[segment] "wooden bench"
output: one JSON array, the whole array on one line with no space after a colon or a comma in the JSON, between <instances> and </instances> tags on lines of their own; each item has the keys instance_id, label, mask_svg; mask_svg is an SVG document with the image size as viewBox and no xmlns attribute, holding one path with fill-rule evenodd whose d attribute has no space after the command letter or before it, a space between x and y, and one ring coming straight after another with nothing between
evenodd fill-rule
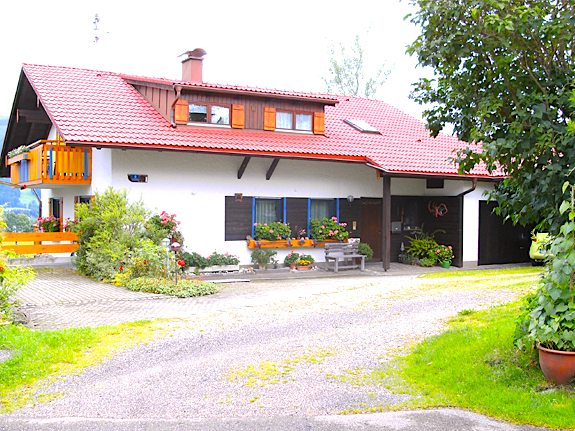
<instances>
[{"instance_id":1,"label":"wooden bench","mask_svg":"<svg viewBox=\"0 0 575 431\"><path fill-rule=\"evenodd\" d=\"M365 270L365 255L360 254L358 248L358 244L352 243L325 243L325 269L328 270L333 269L336 274L339 269L350 269L361 268L362 271ZM333 260L335 266L331 269L329 264ZM356 259L361 259L361 264L356 263ZM340 266L340 260L344 264Z\"/></svg>"}]
</instances>

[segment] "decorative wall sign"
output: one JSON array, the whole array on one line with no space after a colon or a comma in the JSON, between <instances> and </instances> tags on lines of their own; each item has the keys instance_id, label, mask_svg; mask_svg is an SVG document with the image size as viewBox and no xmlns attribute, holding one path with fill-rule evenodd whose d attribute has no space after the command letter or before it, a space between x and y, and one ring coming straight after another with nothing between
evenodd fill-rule
<instances>
[{"instance_id":1,"label":"decorative wall sign","mask_svg":"<svg viewBox=\"0 0 575 431\"><path fill-rule=\"evenodd\" d=\"M131 182L136 182L147 183L148 181L148 175L140 174L128 174L128 180Z\"/></svg>"}]
</instances>

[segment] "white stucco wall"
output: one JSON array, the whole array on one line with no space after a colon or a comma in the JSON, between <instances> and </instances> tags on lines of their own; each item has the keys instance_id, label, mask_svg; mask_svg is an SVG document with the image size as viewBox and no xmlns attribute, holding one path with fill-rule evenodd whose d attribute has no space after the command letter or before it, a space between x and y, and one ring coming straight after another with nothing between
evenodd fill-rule
<instances>
[{"instance_id":1,"label":"white stucco wall","mask_svg":"<svg viewBox=\"0 0 575 431\"><path fill-rule=\"evenodd\" d=\"M61 196L64 200L64 217L74 218L74 196L89 195L104 191L110 184L119 189L125 188L129 190L129 197L134 200L141 198L149 208L174 214L182 223L180 227L186 240L185 244L186 250L208 255L215 250L222 253L226 251L240 256L241 264L250 264L250 252L244 241L225 241L225 197L240 193L246 196L279 197L344 198L350 195L357 197L382 197L382 181L378 179L375 170L359 163L350 163L297 160L281 160L269 181L264 178L273 159L252 157L241 179L237 179L237 172L243 160L243 156L186 153L182 152L93 149L93 180L91 186L71 186L44 190L42 196L44 203L44 215L48 215L48 198ZM391 178L391 195L420 196L455 196L469 189L472 185L471 180L446 180L443 189L427 189L425 179ZM479 202L485 188L490 186L479 183L476 190L465 197L464 206L464 261L477 261ZM148 183L133 183L128 180L128 174L148 174ZM298 249L311 254L319 261L323 261L323 249ZM281 262L290 249L278 248L278 258Z\"/></svg>"},{"instance_id":2,"label":"white stucco wall","mask_svg":"<svg viewBox=\"0 0 575 431\"><path fill-rule=\"evenodd\" d=\"M464 196L463 209L463 266L473 266L477 265L479 254L479 202L487 199L486 193L494 188L494 183L490 182L478 182L476 189L472 192Z\"/></svg>"}]
</instances>

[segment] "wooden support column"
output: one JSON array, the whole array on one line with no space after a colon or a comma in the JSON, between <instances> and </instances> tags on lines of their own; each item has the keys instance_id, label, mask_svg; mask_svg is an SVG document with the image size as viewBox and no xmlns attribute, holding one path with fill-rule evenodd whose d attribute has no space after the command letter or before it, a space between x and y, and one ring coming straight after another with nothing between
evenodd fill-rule
<instances>
[{"instance_id":1,"label":"wooden support column","mask_svg":"<svg viewBox=\"0 0 575 431\"><path fill-rule=\"evenodd\" d=\"M381 239L381 252L383 269L386 271L390 269L391 253L391 178L386 175L382 176L383 184L382 214Z\"/></svg>"}]
</instances>

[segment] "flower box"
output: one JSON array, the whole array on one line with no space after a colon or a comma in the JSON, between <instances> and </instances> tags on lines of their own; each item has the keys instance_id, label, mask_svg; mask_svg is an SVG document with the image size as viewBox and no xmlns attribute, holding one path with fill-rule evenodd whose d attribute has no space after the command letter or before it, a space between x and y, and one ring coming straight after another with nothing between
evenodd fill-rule
<instances>
[{"instance_id":1,"label":"flower box","mask_svg":"<svg viewBox=\"0 0 575 431\"><path fill-rule=\"evenodd\" d=\"M28 152L25 152L10 158L8 158L8 163L6 164L10 165L19 162L23 160L28 159Z\"/></svg>"},{"instance_id":2,"label":"flower box","mask_svg":"<svg viewBox=\"0 0 575 431\"><path fill-rule=\"evenodd\" d=\"M247 244L248 248L257 248L257 247L261 248L286 247L290 247L290 240L280 240L276 241L262 240L256 240L250 239L252 240L247 240Z\"/></svg>"},{"instance_id":3,"label":"flower box","mask_svg":"<svg viewBox=\"0 0 575 431\"><path fill-rule=\"evenodd\" d=\"M239 271L240 267L239 264L237 265L226 265L210 266L199 270L200 273L217 272L238 271ZM188 272L192 272L192 273L196 272L196 267L188 267L190 268L186 271Z\"/></svg>"}]
</instances>

